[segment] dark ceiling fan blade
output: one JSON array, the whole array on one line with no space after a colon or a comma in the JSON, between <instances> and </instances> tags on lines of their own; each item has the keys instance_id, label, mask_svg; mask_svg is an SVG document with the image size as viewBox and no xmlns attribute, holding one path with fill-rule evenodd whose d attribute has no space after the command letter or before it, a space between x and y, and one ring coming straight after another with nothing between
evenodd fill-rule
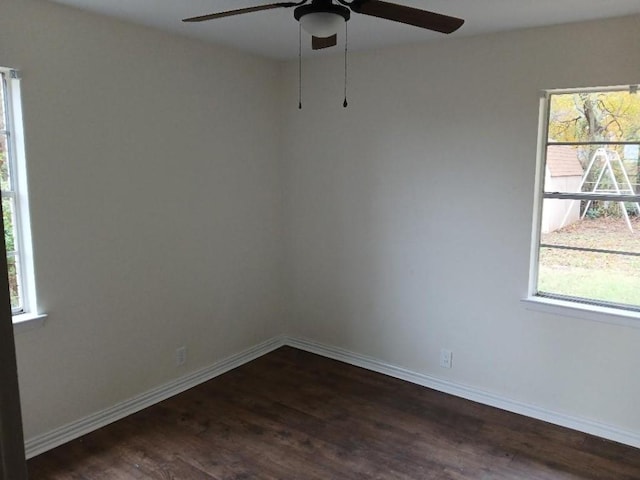
<instances>
[{"instance_id":1,"label":"dark ceiling fan blade","mask_svg":"<svg viewBox=\"0 0 640 480\"><path fill-rule=\"evenodd\" d=\"M294 7L306 2L280 2L276 3L244 8L200 16L183 19L182 22L200 22L220 18L247 13L284 7Z\"/></svg>"},{"instance_id":2,"label":"dark ceiling fan blade","mask_svg":"<svg viewBox=\"0 0 640 480\"><path fill-rule=\"evenodd\" d=\"M337 33L332 36L324 38L312 36L312 50L318 50L328 48L337 45Z\"/></svg>"},{"instance_id":3,"label":"dark ceiling fan blade","mask_svg":"<svg viewBox=\"0 0 640 480\"><path fill-rule=\"evenodd\" d=\"M464 20L457 18L411 7L399 5L387 2L375 0L355 0L349 7L355 12L390 20L444 33L448 34L454 32L464 24Z\"/></svg>"}]
</instances>

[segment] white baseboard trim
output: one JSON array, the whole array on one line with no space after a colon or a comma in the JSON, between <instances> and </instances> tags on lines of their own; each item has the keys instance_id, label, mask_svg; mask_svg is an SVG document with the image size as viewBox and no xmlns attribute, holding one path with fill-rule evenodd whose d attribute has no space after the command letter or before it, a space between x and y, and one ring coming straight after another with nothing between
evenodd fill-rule
<instances>
[{"instance_id":1,"label":"white baseboard trim","mask_svg":"<svg viewBox=\"0 0 640 480\"><path fill-rule=\"evenodd\" d=\"M483 391L474 387L452 382L398 367L376 359L339 348L326 345L305 339L287 336L283 340L286 345L387 375L442 392L490 406L575 430L631 446L640 448L640 432L627 431L614 426L587 419L564 414Z\"/></svg>"},{"instance_id":2,"label":"white baseboard trim","mask_svg":"<svg viewBox=\"0 0 640 480\"><path fill-rule=\"evenodd\" d=\"M284 336L278 336L217 362L210 366L191 373L103 410L38 436L28 439L25 444L27 458L31 458L72 440L80 437L182 392L218 376L272 351L284 345Z\"/></svg>"},{"instance_id":3,"label":"white baseboard trim","mask_svg":"<svg viewBox=\"0 0 640 480\"><path fill-rule=\"evenodd\" d=\"M370 357L302 338L282 335L271 339L220 361L108 408L38 436L28 439L25 444L27 458L31 458L153 405L207 381L262 356L282 346L286 345L340 361L466 399L611 440L635 447L640 449L640 433L625 430L606 424L553 411L510 399L475 388L404 369Z\"/></svg>"}]
</instances>

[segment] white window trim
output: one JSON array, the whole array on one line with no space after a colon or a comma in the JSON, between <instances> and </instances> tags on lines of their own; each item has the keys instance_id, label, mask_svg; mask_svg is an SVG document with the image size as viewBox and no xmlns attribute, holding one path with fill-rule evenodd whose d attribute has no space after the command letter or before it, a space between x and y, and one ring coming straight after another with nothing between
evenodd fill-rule
<instances>
[{"instance_id":1,"label":"white window trim","mask_svg":"<svg viewBox=\"0 0 640 480\"><path fill-rule=\"evenodd\" d=\"M47 314L32 314L24 313L26 314L13 315L13 322L14 334L18 334L22 333L39 328L43 326L48 316Z\"/></svg>"},{"instance_id":2,"label":"white window trim","mask_svg":"<svg viewBox=\"0 0 640 480\"><path fill-rule=\"evenodd\" d=\"M640 328L640 312L609 307L587 304L583 304L576 302L543 297L535 295L522 299L521 301L527 310L567 317L577 318L585 320L622 326L636 328Z\"/></svg>"},{"instance_id":3,"label":"white window trim","mask_svg":"<svg viewBox=\"0 0 640 480\"><path fill-rule=\"evenodd\" d=\"M19 72L10 68L0 67L0 72L5 74L7 92L7 110L6 114L10 133L8 140L13 155L11 168L14 176L16 196L16 229L19 233L17 237L20 260L19 266L21 273L23 311L13 313L14 331L18 330L22 332L27 325L31 327L41 325L47 315L38 313L37 309L34 258L33 259L32 238L28 192L26 158Z\"/></svg>"},{"instance_id":4,"label":"white window trim","mask_svg":"<svg viewBox=\"0 0 640 480\"><path fill-rule=\"evenodd\" d=\"M544 90L540 93L537 151L534 189L534 203L529 271L528 292L526 297L521 300L525 308L529 310L556 315L636 328L640 328L640 312L611 306L598 305L554 298L538 295L537 289L539 264L539 248L542 218L542 209L544 197L543 191L545 155L547 141L546 137L548 130L550 96L554 94L573 93L589 91L616 91L629 89L629 86L604 87Z\"/></svg>"}]
</instances>

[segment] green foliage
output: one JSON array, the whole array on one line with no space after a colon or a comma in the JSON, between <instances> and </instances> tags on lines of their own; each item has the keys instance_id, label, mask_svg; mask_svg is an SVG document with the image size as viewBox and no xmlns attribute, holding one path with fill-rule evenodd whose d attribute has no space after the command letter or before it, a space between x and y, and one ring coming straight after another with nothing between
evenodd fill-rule
<instances>
[{"instance_id":1,"label":"green foliage","mask_svg":"<svg viewBox=\"0 0 640 480\"><path fill-rule=\"evenodd\" d=\"M623 212L619 202L603 202L595 201L591 203L589 210L586 213L586 218L591 219L595 219L604 217L621 218L623 217ZM624 207L629 217L637 216L639 214L635 203L625 202Z\"/></svg>"},{"instance_id":2,"label":"green foliage","mask_svg":"<svg viewBox=\"0 0 640 480\"><path fill-rule=\"evenodd\" d=\"M5 245L7 252L15 251L15 241L14 230L13 215L12 202L10 198L2 198L2 208L4 228Z\"/></svg>"},{"instance_id":3,"label":"green foliage","mask_svg":"<svg viewBox=\"0 0 640 480\"><path fill-rule=\"evenodd\" d=\"M606 216L606 211L603 207L599 202L593 202L593 203L589 209L586 213L586 218L590 219L591 220Z\"/></svg>"}]
</instances>

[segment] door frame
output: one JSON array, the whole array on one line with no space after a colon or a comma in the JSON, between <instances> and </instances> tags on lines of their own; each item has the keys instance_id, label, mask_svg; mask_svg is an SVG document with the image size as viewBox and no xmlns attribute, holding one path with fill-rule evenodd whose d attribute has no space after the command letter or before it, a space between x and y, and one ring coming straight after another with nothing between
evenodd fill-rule
<instances>
[{"instance_id":1,"label":"door frame","mask_svg":"<svg viewBox=\"0 0 640 480\"><path fill-rule=\"evenodd\" d=\"M27 472L18 380L15 344L8 279L6 254L0 258L0 396L0 479L27 480ZM2 252L6 251L4 235L0 235L0 245ZM0 214L0 225L2 225L2 218Z\"/></svg>"}]
</instances>

